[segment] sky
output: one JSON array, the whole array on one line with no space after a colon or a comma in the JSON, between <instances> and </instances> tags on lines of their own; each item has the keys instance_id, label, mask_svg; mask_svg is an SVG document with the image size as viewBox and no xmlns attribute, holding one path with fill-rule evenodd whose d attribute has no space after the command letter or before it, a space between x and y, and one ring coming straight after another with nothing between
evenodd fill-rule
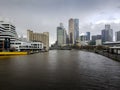
<instances>
[{"instance_id":1,"label":"sky","mask_svg":"<svg viewBox=\"0 0 120 90\"><path fill-rule=\"evenodd\" d=\"M61 21L68 32L68 20L71 18L77 18L79 19L79 23L80 33L84 33L88 31L90 31L92 35L101 34L101 30L104 29L105 25L106 24L110 24L114 32L119 31L120 29L120 0L0 0L0 20L10 21L11 22L16 26L16 30L18 34L18 35L22 35L26 36L27 31L25 30L29 29L34 30L32 31L40 33L45 32L49 32L50 34L50 44L54 43L56 40L56 27L57 27Z\"/></svg>"}]
</instances>

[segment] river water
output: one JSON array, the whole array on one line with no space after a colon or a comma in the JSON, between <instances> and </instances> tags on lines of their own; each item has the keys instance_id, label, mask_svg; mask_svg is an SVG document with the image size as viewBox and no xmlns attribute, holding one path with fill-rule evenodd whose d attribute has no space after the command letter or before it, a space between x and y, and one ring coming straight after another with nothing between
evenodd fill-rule
<instances>
[{"instance_id":1,"label":"river water","mask_svg":"<svg viewBox=\"0 0 120 90\"><path fill-rule=\"evenodd\" d=\"M48 52L35 54L24 56L4 57L0 56L0 90L120 90L120 62L117 62L100 55L88 52L83 51L71 50L62 50L56 51L58 50L53 50Z\"/></svg>"}]
</instances>

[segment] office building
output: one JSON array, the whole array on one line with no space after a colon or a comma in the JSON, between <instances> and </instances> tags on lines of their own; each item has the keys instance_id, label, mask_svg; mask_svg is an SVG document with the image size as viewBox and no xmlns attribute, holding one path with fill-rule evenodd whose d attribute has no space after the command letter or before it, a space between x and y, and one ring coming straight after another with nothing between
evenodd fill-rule
<instances>
[{"instance_id":1,"label":"office building","mask_svg":"<svg viewBox=\"0 0 120 90\"><path fill-rule=\"evenodd\" d=\"M102 39L102 35L97 35L97 37L96 35L97 39Z\"/></svg>"},{"instance_id":2,"label":"office building","mask_svg":"<svg viewBox=\"0 0 120 90\"><path fill-rule=\"evenodd\" d=\"M66 38L66 43L68 46L69 42L69 35L67 33Z\"/></svg>"},{"instance_id":3,"label":"office building","mask_svg":"<svg viewBox=\"0 0 120 90\"><path fill-rule=\"evenodd\" d=\"M88 45L88 43L86 39L86 33L81 33L80 36L78 44L79 46L83 45L82 46Z\"/></svg>"},{"instance_id":4,"label":"office building","mask_svg":"<svg viewBox=\"0 0 120 90\"><path fill-rule=\"evenodd\" d=\"M92 44L95 45L101 45L102 38L101 35L92 35Z\"/></svg>"},{"instance_id":5,"label":"office building","mask_svg":"<svg viewBox=\"0 0 120 90\"><path fill-rule=\"evenodd\" d=\"M67 35L68 37L66 30L64 28L64 43L66 46L67 42Z\"/></svg>"},{"instance_id":6,"label":"office building","mask_svg":"<svg viewBox=\"0 0 120 90\"><path fill-rule=\"evenodd\" d=\"M117 34L115 35L116 37L116 41L120 41L120 31L118 31L114 34Z\"/></svg>"},{"instance_id":7,"label":"office building","mask_svg":"<svg viewBox=\"0 0 120 90\"><path fill-rule=\"evenodd\" d=\"M95 42L97 39L97 35L92 35L92 42Z\"/></svg>"},{"instance_id":8,"label":"office building","mask_svg":"<svg viewBox=\"0 0 120 90\"><path fill-rule=\"evenodd\" d=\"M69 42L70 44L74 44L74 19L70 19L69 22Z\"/></svg>"},{"instance_id":9,"label":"office building","mask_svg":"<svg viewBox=\"0 0 120 90\"><path fill-rule=\"evenodd\" d=\"M69 43L71 44L75 44L76 41L79 40L79 19L72 19L72 17L69 21Z\"/></svg>"},{"instance_id":10,"label":"office building","mask_svg":"<svg viewBox=\"0 0 120 90\"><path fill-rule=\"evenodd\" d=\"M99 45L102 45L102 40L101 39L97 39L95 43L96 43L97 47Z\"/></svg>"},{"instance_id":11,"label":"office building","mask_svg":"<svg viewBox=\"0 0 120 90\"><path fill-rule=\"evenodd\" d=\"M74 29L75 33L74 37L75 41L78 41L79 39L79 19L74 19Z\"/></svg>"},{"instance_id":12,"label":"office building","mask_svg":"<svg viewBox=\"0 0 120 90\"><path fill-rule=\"evenodd\" d=\"M17 38L18 40L18 38L15 27L12 23L3 21L0 21L0 51L7 50L11 49L10 48L10 42L15 41Z\"/></svg>"},{"instance_id":13,"label":"office building","mask_svg":"<svg viewBox=\"0 0 120 90\"><path fill-rule=\"evenodd\" d=\"M66 45L67 35L66 31L62 23L61 22L59 27L57 27L57 45L60 46Z\"/></svg>"},{"instance_id":14,"label":"office building","mask_svg":"<svg viewBox=\"0 0 120 90\"><path fill-rule=\"evenodd\" d=\"M90 41L90 32L86 32L86 40L89 41Z\"/></svg>"},{"instance_id":15,"label":"office building","mask_svg":"<svg viewBox=\"0 0 120 90\"><path fill-rule=\"evenodd\" d=\"M9 35L10 36L10 40L13 41L17 39L18 37L16 30L16 27L10 22L0 21L0 24L5 28L5 32L3 32L3 35Z\"/></svg>"},{"instance_id":16,"label":"office building","mask_svg":"<svg viewBox=\"0 0 120 90\"><path fill-rule=\"evenodd\" d=\"M37 33L35 33L31 30L27 30L27 39L28 41L39 42L43 43L44 48L47 52L49 49L49 32Z\"/></svg>"},{"instance_id":17,"label":"office building","mask_svg":"<svg viewBox=\"0 0 120 90\"><path fill-rule=\"evenodd\" d=\"M113 40L113 30L111 29L109 24L106 24L105 27L104 31L103 29L101 33L102 35L102 42L112 42Z\"/></svg>"},{"instance_id":18,"label":"office building","mask_svg":"<svg viewBox=\"0 0 120 90\"><path fill-rule=\"evenodd\" d=\"M84 41L85 43L86 39L86 34L85 33L81 33L80 36L80 41Z\"/></svg>"}]
</instances>

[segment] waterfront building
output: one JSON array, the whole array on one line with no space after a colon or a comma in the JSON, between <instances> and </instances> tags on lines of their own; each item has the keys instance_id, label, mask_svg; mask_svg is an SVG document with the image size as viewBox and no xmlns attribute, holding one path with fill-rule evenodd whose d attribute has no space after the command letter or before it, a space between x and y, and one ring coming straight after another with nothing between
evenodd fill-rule
<instances>
[{"instance_id":1,"label":"waterfront building","mask_svg":"<svg viewBox=\"0 0 120 90\"><path fill-rule=\"evenodd\" d=\"M120 41L120 31L117 31L115 37L116 35L116 41Z\"/></svg>"},{"instance_id":2,"label":"waterfront building","mask_svg":"<svg viewBox=\"0 0 120 90\"><path fill-rule=\"evenodd\" d=\"M116 41L114 42L104 42L103 45L109 47L109 51L110 53L119 54L120 56L120 41Z\"/></svg>"},{"instance_id":3,"label":"waterfront building","mask_svg":"<svg viewBox=\"0 0 120 90\"><path fill-rule=\"evenodd\" d=\"M11 49L15 50L16 51L39 51L43 49L43 43L39 42L35 42L25 41L16 40L18 41L12 41L11 44Z\"/></svg>"},{"instance_id":4,"label":"waterfront building","mask_svg":"<svg viewBox=\"0 0 120 90\"><path fill-rule=\"evenodd\" d=\"M16 27L10 22L0 21L0 24L5 28L5 32L2 33L5 35L9 35L10 36L10 40L13 41L19 38L18 37L16 30Z\"/></svg>"},{"instance_id":5,"label":"waterfront building","mask_svg":"<svg viewBox=\"0 0 120 90\"><path fill-rule=\"evenodd\" d=\"M69 43L71 44L75 44L75 42L79 40L79 19L71 19L73 18L69 19Z\"/></svg>"},{"instance_id":6,"label":"waterfront building","mask_svg":"<svg viewBox=\"0 0 120 90\"><path fill-rule=\"evenodd\" d=\"M31 30L27 30L27 40L30 41L35 42L39 42L43 43L44 47L44 48L47 52L49 49L49 32L37 33L35 33Z\"/></svg>"},{"instance_id":7,"label":"waterfront building","mask_svg":"<svg viewBox=\"0 0 120 90\"><path fill-rule=\"evenodd\" d=\"M60 46L66 45L67 34L65 29L62 23L61 22L59 27L57 27L57 45Z\"/></svg>"},{"instance_id":8,"label":"waterfront building","mask_svg":"<svg viewBox=\"0 0 120 90\"><path fill-rule=\"evenodd\" d=\"M113 40L113 30L111 29L109 24L106 24L105 27L106 28L101 31L102 37L102 42L108 42L106 41L112 42Z\"/></svg>"},{"instance_id":9,"label":"waterfront building","mask_svg":"<svg viewBox=\"0 0 120 90\"><path fill-rule=\"evenodd\" d=\"M109 50L110 53L120 55L120 47L110 47Z\"/></svg>"},{"instance_id":10,"label":"waterfront building","mask_svg":"<svg viewBox=\"0 0 120 90\"><path fill-rule=\"evenodd\" d=\"M18 39L18 35L17 35L15 27L12 23L3 21L0 21L0 51L7 50L11 49L10 48L10 42L13 41L17 40Z\"/></svg>"},{"instance_id":11,"label":"waterfront building","mask_svg":"<svg viewBox=\"0 0 120 90\"><path fill-rule=\"evenodd\" d=\"M103 45L110 47L115 47L113 46L120 47L120 41L116 41L118 42L104 42Z\"/></svg>"}]
</instances>

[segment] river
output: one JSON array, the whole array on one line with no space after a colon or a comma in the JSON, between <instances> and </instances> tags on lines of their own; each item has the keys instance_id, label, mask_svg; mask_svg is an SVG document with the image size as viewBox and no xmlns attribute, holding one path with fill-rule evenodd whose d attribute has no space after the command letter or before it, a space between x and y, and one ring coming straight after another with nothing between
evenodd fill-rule
<instances>
[{"instance_id":1,"label":"river","mask_svg":"<svg viewBox=\"0 0 120 90\"><path fill-rule=\"evenodd\" d=\"M30 55L22 56L14 56L10 57L4 56L0 56L0 90L120 90L120 62L115 61L103 56L94 53L82 51L72 50L51 50L51 51L43 53L39 53Z\"/></svg>"}]
</instances>

